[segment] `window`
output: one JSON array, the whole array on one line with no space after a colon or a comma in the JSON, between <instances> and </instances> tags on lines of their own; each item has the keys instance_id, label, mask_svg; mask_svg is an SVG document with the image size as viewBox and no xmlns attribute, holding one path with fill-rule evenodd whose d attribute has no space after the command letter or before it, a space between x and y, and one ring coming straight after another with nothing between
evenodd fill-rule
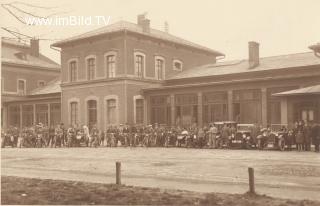
<instances>
[{"instance_id":1,"label":"window","mask_svg":"<svg viewBox=\"0 0 320 206\"><path fill-rule=\"evenodd\" d=\"M19 127L20 125L20 108L17 104L17 106L10 106L9 109L9 116L8 114L10 126L14 126Z\"/></svg>"},{"instance_id":2,"label":"window","mask_svg":"<svg viewBox=\"0 0 320 206\"><path fill-rule=\"evenodd\" d=\"M144 77L145 63L145 55L142 53L136 53L135 56L135 75L140 78Z\"/></svg>"},{"instance_id":3,"label":"window","mask_svg":"<svg viewBox=\"0 0 320 206\"><path fill-rule=\"evenodd\" d=\"M22 124L23 126L27 126L28 127L33 125L34 124L33 121L33 105L23 105L22 108Z\"/></svg>"},{"instance_id":4,"label":"window","mask_svg":"<svg viewBox=\"0 0 320 206\"><path fill-rule=\"evenodd\" d=\"M73 126L74 125L78 123L78 103L76 102L71 102L70 105L70 122Z\"/></svg>"},{"instance_id":5,"label":"window","mask_svg":"<svg viewBox=\"0 0 320 206\"><path fill-rule=\"evenodd\" d=\"M88 122L89 128L92 128L96 123L97 125L97 101L95 100L89 100L87 105L88 107Z\"/></svg>"},{"instance_id":6,"label":"window","mask_svg":"<svg viewBox=\"0 0 320 206\"><path fill-rule=\"evenodd\" d=\"M76 61L72 61L69 63L70 73L70 82L75 82L77 79L77 63Z\"/></svg>"},{"instance_id":7,"label":"window","mask_svg":"<svg viewBox=\"0 0 320 206\"><path fill-rule=\"evenodd\" d=\"M60 123L61 119L61 104L59 103L54 103L50 104L50 124L54 126Z\"/></svg>"},{"instance_id":8,"label":"window","mask_svg":"<svg viewBox=\"0 0 320 206\"><path fill-rule=\"evenodd\" d=\"M176 116L176 125L185 126L190 126L193 124L198 122L198 96L195 94L180 94L175 96Z\"/></svg>"},{"instance_id":9,"label":"window","mask_svg":"<svg viewBox=\"0 0 320 206\"><path fill-rule=\"evenodd\" d=\"M111 99L107 100L107 124L116 124L116 100L114 99Z\"/></svg>"},{"instance_id":10,"label":"window","mask_svg":"<svg viewBox=\"0 0 320 206\"><path fill-rule=\"evenodd\" d=\"M26 80L18 80L18 94L23 95L27 94L26 93Z\"/></svg>"},{"instance_id":11,"label":"window","mask_svg":"<svg viewBox=\"0 0 320 206\"><path fill-rule=\"evenodd\" d=\"M151 123L154 124L156 123L161 124L171 125L171 101L170 96L166 95L160 96L154 96L150 98L151 114Z\"/></svg>"},{"instance_id":12,"label":"window","mask_svg":"<svg viewBox=\"0 0 320 206\"><path fill-rule=\"evenodd\" d=\"M227 92L209 92L203 94L203 122L206 124L217 121L223 121L228 119L227 106Z\"/></svg>"},{"instance_id":13,"label":"window","mask_svg":"<svg viewBox=\"0 0 320 206\"><path fill-rule=\"evenodd\" d=\"M45 81L41 80L39 81L38 82L38 87L42 87L45 86Z\"/></svg>"},{"instance_id":14,"label":"window","mask_svg":"<svg viewBox=\"0 0 320 206\"><path fill-rule=\"evenodd\" d=\"M107 77L110 78L114 78L116 75L116 54L112 52L114 54L108 54L105 56L106 60L106 67Z\"/></svg>"},{"instance_id":15,"label":"window","mask_svg":"<svg viewBox=\"0 0 320 206\"><path fill-rule=\"evenodd\" d=\"M249 90L237 90L233 91L233 119L239 123L253 123L260 124L262 120L261 117L261 90L257 89L253 89Z\"/></svg>"},{"instance_id":16,"label":"window","mask_svg":"<svg viewBox=\"0 0 320 206\"><path fill-rule=\"evenodd\" d=\"M182 71L183 63L179 60L174 60L173 63L173 70L180 71Z\"/></svg>"},{"instance_id":17,"label":"window","mask_svg":"<svg viewBox=\"0 0 320 206\"><path fill-rule=\"evenodd\" d=\"M37 105L36 106L36 123L41 123L47 125L48 125L48 104L39 104Z\"/></svg>"},{"instance_id":18,"label":"window","mask_svg":"<svg viewBox=\"0 0 320 206\"><path fill-rule=\"evenodd\" d=\"M88 76L87 75L88 80L91 80L95 79L95 58L88 58L87 61L87 74Z\"/></svg>"},{"instance_id":19,"label":"window","mask_svg":"<svg viewBox=\"0 0 320 206\"><path fill-rule=\"evenodd\" d=\"M136 100L135 106L136 106L135 110L136 108L136 122L134 123L141 124L143 123L144 111L144 100L142 99L136 99L135 102Z\"/></svg>"},{"instance_id":20,"label":"window","mask_svg":"<svg viewBox=\"0 0 320 206\"><path fill-rule=\"evenodd\" d=\"M164 78L165 66L164 59L161 57L156 57L155 60L155 78L158 80L163 80Z\"/></svg>"}]
</instances>

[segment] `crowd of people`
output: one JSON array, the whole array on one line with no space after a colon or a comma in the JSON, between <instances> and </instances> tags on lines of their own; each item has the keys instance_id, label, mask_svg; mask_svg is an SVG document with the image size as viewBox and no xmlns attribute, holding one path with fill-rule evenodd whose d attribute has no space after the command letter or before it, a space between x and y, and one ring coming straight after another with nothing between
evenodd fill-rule
<instances>
[{"instance_id":1,"label":"crowd of people","mask_svg":"<svg viewBox=\"0 0 320 206\"><path fill-rule=\"evenodd\" d=\"M237 135L236 125L225 123L221 127L214 124L204 127L198 127L194 125L189 127L167 127L162 125L134 126L124 125L108 127L104 132L100 130L94 125L90 128L85 125L71 125L67 127L62 123L54 127L49 127L40 123L34 126L24 128L20 130L16 127L11 127L2 132L1 143L2 147L8 146L15 147L79 147L83 146L88 147L140 147L177 147L200 148L231 148L233 140ZM288 131L284 126L281 131L287 134L285 137L285 143L290 150L295 144L295 148L300 151L310 151L313 143L316 152L319 152L320 132L320 128L319 124L313 123L305 123L299 120L293 129ZM241 141L246 144L243 148L252 148L265 149L261 146L261 142L268 142L263 138L268 138L272 133L270 127L264 128L253 126L250 130L250 139L245 138Z\"/></svg>"}]
</instances>

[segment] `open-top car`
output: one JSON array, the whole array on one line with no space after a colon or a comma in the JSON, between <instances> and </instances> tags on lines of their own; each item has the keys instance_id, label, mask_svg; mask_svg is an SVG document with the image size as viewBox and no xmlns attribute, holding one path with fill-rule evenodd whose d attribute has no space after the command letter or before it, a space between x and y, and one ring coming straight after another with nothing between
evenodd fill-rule
<instances>
[{"instance_id":1,"label":"open-top car","mask_svg":"<svg viewBox=\"0 0 320 206\"><path fill-rule=\"evenodd\" d=\"M252 129L254 126L254 124L237 124L237 130L234 136L235 137L231 137L231 142L230 147L233 148L246 149L255 148L255 144L256 145L253 137L252 136Z\"/></svg>"},{"instance_id":2,"label":"open-top car","mask_svg":"<svg viewBox=\"0 0 320 206\"><path fill-rule=\"evenodd\" d=\"M286 125L278 124L272 124L270 128L271 130L270 134L268 135L266 145L266 149L270 149L281 150L281 151L285 150L286 143L285 140L287 140L288 134L288 132L286 128Z\"/></svg>"}]
</instances>

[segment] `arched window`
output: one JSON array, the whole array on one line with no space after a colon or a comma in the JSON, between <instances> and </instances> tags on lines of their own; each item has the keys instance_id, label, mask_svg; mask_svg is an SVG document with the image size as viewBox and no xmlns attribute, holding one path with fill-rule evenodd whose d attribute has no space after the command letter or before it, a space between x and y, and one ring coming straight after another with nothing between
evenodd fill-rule
<instances>
[{"instance_id":1,"label":"arched window","mask_svg":"<svg viewBox=\"0 0 320 206\"><path fill-rule=\"evenodd\" d=\"M139 52L135 52L134 56L135 66L135 75L140 78L143 78L144 77L145 67L145 55L143 53Z\"/></svg>"},{"instance_id":2,"label":"arched window","mask_svg":"<svg viewBox=\"0 0 320 206\"><path fill-rule=\"evenodd\" d=\"M88 116L88 123L90 129L93 125L97 124L97 101L95 100L90 100L87 102Z\"/></svg>"},{"instance_id":3,"label":"arched window","mask_svg":"<svg viewBox=\"0 0 320 206\"><path fill-rule=\"evenodd\" d=\"M144 119L144 100L142 99L136 99L135 102L136 100L135 105L135 111L136 109L135 114L136 114L135 119L135 123L138 124L142 124Z\"/></svg>"},{"instance_id":4,"label":"arched window","mask_svg":"<svg viewBox=\"0 0 320 206\"><path fill-rule=\"evenodd\" d=\"M116 124L116 99L108 99L107 102L107 124Z\"/></svg>"},{"instance_id":5,"label":"arched window","mask_svg":"<svg viewBox=\"0 0 320 206\"><path fill-rule=\"evenodd\" d=\"M155 58L155 78L158 80L162 80L164 79L165 69L165 62L164 58L157 56Z\"/></svg>"},{"instance_id":6,"label":"arched window","mask_svg":"<svg viewBox=\"0 0 320 206\"><path fill-rule=\"evenodd\" d=\"M111 51L106 54L105 55L105 60L106 68L107 78L114 78L116 75L116 52Z\"/></svg>"},{"instance_id":7,"label":"arched window","mask_svg":"<svg viewBox=\"0 0 320 206\"><path fill-rule=\"evenodd\" d=\"M71 102L70 105L70 123L73 125L78 124L78 102Z\"/></svg>"},{"instance_id":8,"label":"arched window","mask_svg":"<svg viewBox=\"0 0 320 206\"><path fill-rule=\"evenodd\" d=\"M70 78L70 82L75 82L77 79L77 62L75 61L71 61L69 64L69 68L70 72L69 70Z\"/></svg>"},{"instance_id":9,"label":"arched window","mask_svg":"<svg viewBox=\"0 0 320 206\"><path fill-rule=\"evenodd\" d=\"M93 57L91 57L87 59L87 78L88 80L92 80L95 79L95 65L96 67L95 58Z\"/></svg>"}]
</instances>

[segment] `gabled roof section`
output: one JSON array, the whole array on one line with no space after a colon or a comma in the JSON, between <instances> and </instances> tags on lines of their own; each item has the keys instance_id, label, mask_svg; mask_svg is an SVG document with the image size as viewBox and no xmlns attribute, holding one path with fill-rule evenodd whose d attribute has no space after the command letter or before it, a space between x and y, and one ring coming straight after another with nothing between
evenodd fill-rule
<instances>
[{"instance_id":1,"label":"gabled roof section","mask_svg":"<svg viewBox=\"0 0 320 206\"><path fill-rule=\"evenodd\" d=\"M81 34L76 36L59 41L51 45L56 47L60 47L67 43L73 42L73 41L86 39L97 36L115 32L127 30L128 31L136 33L163 40L191 47L208 52L214 54L218 56L223 56L224 54L220 52L211 49L200 45L172 35L166 32L155 29L150 28L150 32L144 32L141 26L138 25L130 22L124 21L118 21L118 22L92 31Z\"/></svg>"},{"instance_id":2,"label":"gabled roof section","mask_svg":"<svg viewBox=\"0 0 320 206\"><path fill-rule=\"evenodd\" d=\"M299 67L312 66L319 65L319 69L320 67L320 58L316 57L312 52L301 53L285 55L266 57L260 58L260 62L258 66L251 68L250 67L248 60L240 60L223 62L219 62L214 64L210 64L188 69L179 73L168 78L168 80L182 79L186 78L207 77L221 75L233 74L242 73L262 71L271 70L275 70L287 68Z\"/></svg>"},{"instance_id":3,"label":"gabled roof section","mask_svg":"<svg viewBox=\"0 0 320 206\"><path fill-rule=\"evenodd\" d=\"M55 70L60 71L60 65L55 62L47 57L41 54L38 55L40 56L34 56L30 54L30 45L20 42L13 40L2 38L1 45L2 43L1 51L2 49L1 56L1 63L12 64L22 66L35 67L39 68Z\"/></svg>"},{"instance_id":4,"label":"gabled roof section","mask_svg":"<svg viewBox=\"0 0 320 206\"><path fill-rule=\"evenodd\" d=\"M61 86L60 88L61 81L60 77L48 82L45 86L37 88L31 91L28 95L32 96L36 95L40 95L51 94L61 93Z\"/></svg>"}]
</instances>

